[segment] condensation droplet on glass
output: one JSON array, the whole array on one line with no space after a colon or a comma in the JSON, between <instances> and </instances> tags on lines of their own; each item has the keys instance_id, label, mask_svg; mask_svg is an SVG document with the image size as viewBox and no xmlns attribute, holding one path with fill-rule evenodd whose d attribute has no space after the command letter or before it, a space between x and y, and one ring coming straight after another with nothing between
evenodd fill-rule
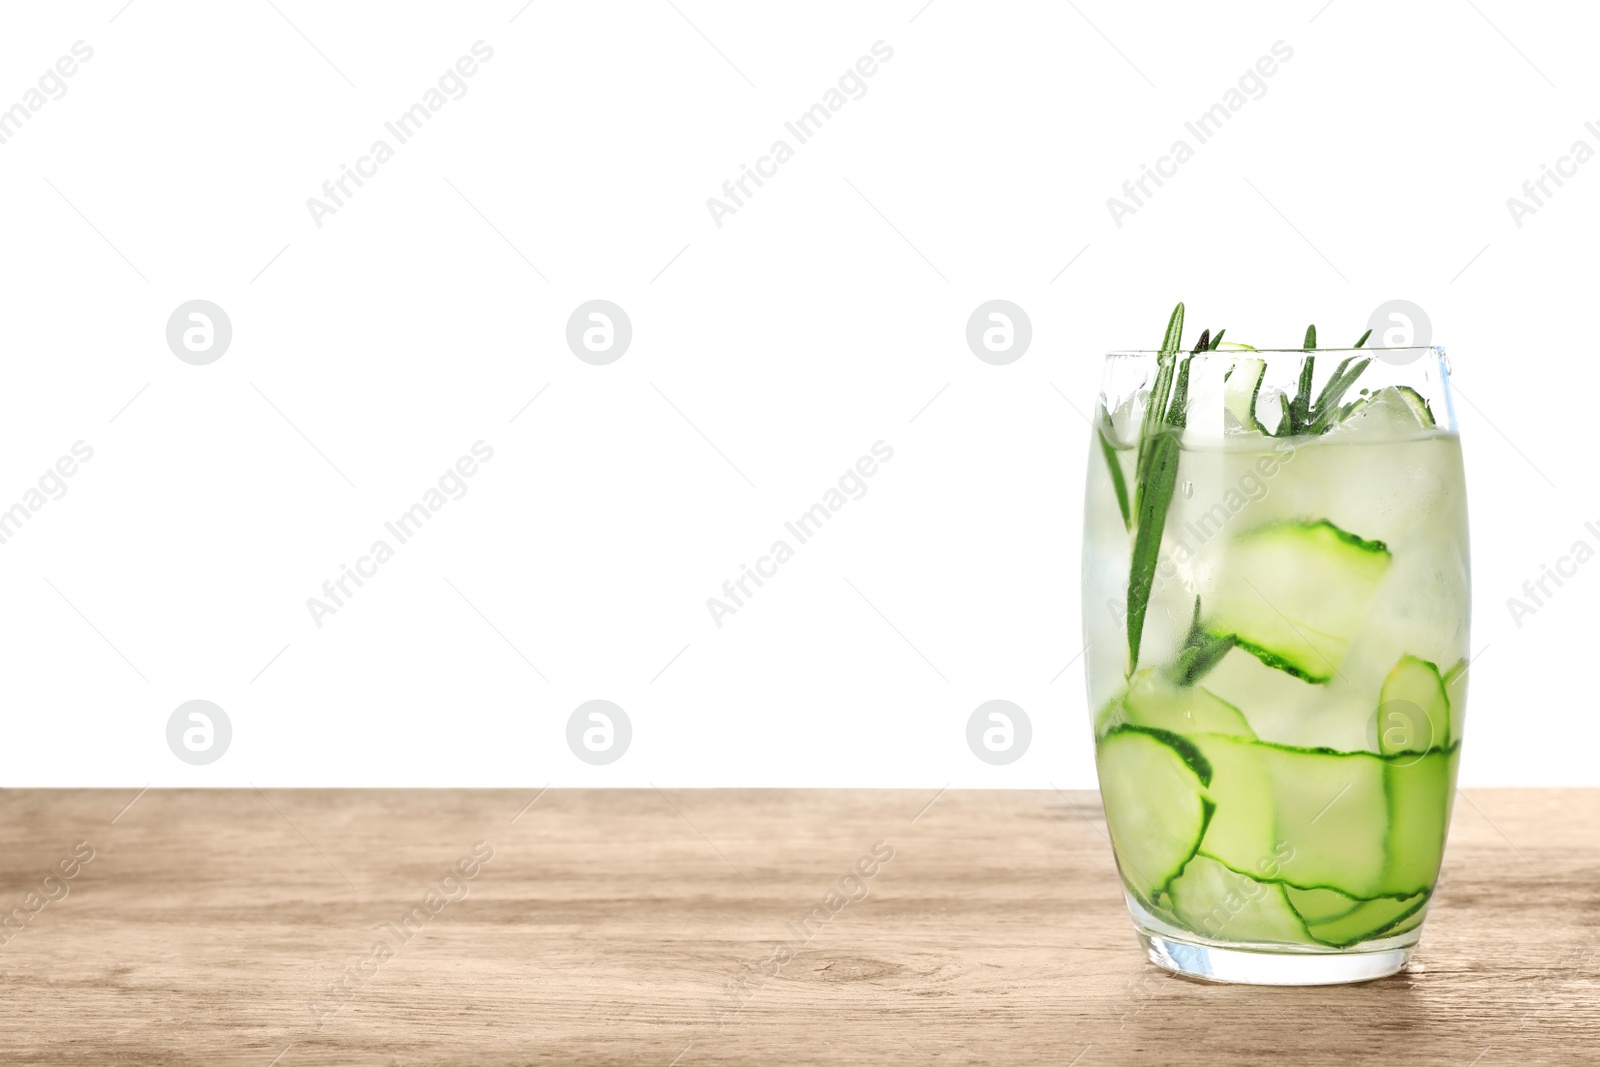
<instances>
[{"instance_id":1,"label":"condensation droplet on glass","mask_svg":"<svg viewBox=\"0 0 1600 1067\"><path fill-rule=\"evenodd\" d=\"M1193 494L1193 481L1185 480L1182 486L1182 491L1185 498L1192 498Z\"/></svg>"}]
</instances>

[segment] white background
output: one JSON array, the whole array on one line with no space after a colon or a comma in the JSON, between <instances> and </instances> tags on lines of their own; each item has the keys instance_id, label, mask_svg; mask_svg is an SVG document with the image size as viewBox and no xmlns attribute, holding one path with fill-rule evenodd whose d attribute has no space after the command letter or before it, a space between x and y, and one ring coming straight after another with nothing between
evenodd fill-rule
<instances>
[{"instance_id":1,"label":"white background","mask_svg":"<svg viewBox=\"0 0 1600 1067\"><path fill-rule=\"evenodd\" d=\"M5 784L1091 786L1077 591L1086 428L1104 350L1155 345L1172 304L1255 345L1296 345L1307 321L1347 345L1384 300L1415 300L1452 358L1471 485L1475 650L1465 784L1600 784L1593 645L1599 562L1516 626L1505 603L1599 521L1594 453L1597 164L1586 166L1518 228L1505 202L1600 120L1595 13L1582 7L1478 2L1186 5L906 3L757 5L698 0L381 6L107 0L77 5L6 5L0 30L0 108L16 103L80 39L94 55L1 149L0 508L12 505L79 439L95 454L0 552ZM830 524L719 630L705 605L879 439L895 454ZM495 457L321 629L305 604L480 439ZM1105 202L1177 139L1280 39L1294 55L1145 207L1116 227ZM494 57L320 229L305 206L480 39ZM881 39L894 57L720 229L705 206ZM967 715L990 698L1013 699L1032 716L1033 747L1010 767L980 764L964 741ZM592 697L617 701L633 721L632 748L609 767L581 764L564 742L568 714ZM963 338L968 315L991 298L1014 300L1032 317L1032 347L1009 367L980 363ZM616 364L588 366L565 347L566 318L593 297L625 307L635 338ZM166 748L167 716L195 697L227 709L234 740L218 763L191 768ZM209 367L180 363L165 344L167 316L199 297L231 316L232 347Z\"/></svg>"}]
</instances>

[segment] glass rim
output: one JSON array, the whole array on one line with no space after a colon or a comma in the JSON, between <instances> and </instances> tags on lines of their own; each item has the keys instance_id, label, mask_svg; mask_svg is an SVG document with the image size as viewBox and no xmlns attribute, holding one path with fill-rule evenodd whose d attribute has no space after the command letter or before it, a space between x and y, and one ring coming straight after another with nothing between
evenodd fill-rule
<instances>
[{"instance_id":1,"label":"glass rim","mask_svg":"<svg viewBox=\"0 0 1600 1067\"><path fill-rule=\"evenodd\" d=\"M1322 354L1391 353L1405 352L1432 353L1442 357L1445 353L1443 346L1432 345L1389 347L1368 345L1358 349L1350 347L1303 349L1305 348L1218 349L1197 353L1181 349L1173 354L1186 358L1253 358L1263 356L1313 356ZM1162 355L1160 350L1117 349L1106 353L1104 358L1145 358Z\"/></svg>"}]
</instances>

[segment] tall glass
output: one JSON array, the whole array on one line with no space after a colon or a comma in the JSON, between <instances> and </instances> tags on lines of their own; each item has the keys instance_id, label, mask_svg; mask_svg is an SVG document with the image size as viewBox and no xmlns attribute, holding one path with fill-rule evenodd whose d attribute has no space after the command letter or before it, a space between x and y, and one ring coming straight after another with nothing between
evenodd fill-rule
<instances>
[{"instance_id":1,"label":"tall glass","mask_svg":"<svg viewBox=\"0 0 1600 1067\"><path fill-rule=\"evenodd\" d=\"M1124 352L1107 356L1087 478L1083 591L1088 686L1101 794L1129 909L1152 962L1179 973L1217 981L1296 985L1361 981L1399 971L1417 943L1440 867L1453 800L1465 706L1469 611L1468 538L1462 457L1441 348L1301 351Z\"/></svg>"}]
</instances>

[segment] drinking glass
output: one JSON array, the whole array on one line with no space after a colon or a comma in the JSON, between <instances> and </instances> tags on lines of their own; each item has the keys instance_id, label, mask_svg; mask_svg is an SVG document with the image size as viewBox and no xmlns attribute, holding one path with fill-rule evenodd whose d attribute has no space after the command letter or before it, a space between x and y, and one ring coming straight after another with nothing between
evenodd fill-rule
<instances>
[{"instance_id":1,"label":"drinking glass","mask_svg":"<svg viewBox=\"0 0 1600 1067\"><path fill-rule=\"evenodd\" d=\"M1214 981L1293 985L1363 981L1397 972L1416 947L1437 879L1452 807L1466 701L1469 609L1468 534L1462 460L1444 352L1437 348L1113 353L1107 356L1088 462L1082 597L1089 697L1101 795L1129 910L1151 961L1174 972Z\"/></svg>"}]
</instances>

